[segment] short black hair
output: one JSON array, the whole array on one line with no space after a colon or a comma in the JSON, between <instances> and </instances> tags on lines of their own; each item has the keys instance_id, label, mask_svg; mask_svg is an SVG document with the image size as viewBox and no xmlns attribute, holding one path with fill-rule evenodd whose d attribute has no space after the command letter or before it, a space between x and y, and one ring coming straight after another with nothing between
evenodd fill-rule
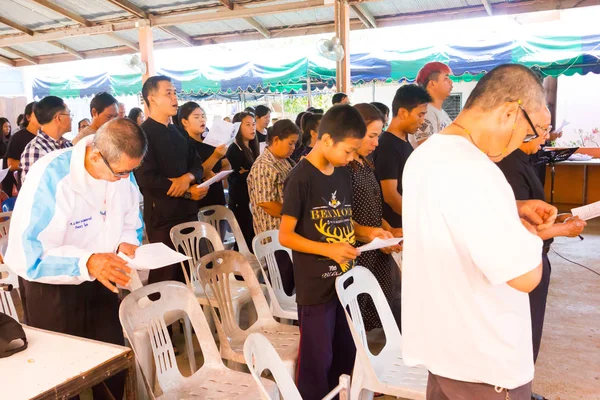
<instances>
[{"instance_id":1,"label":"short black hair","mask_svg":"<svg viewBox=\"0 0 600 400\"><path fill-rule=\"evenodd\" d=\"M389 117L390 110L388 106L380 102L371 102L370 104L376 107L382 114L385 118Z\"/></svg>"},{"instance_id":2,"label":"short black hair","mask_svg":"<svg viewBox=\"0 0 600 400\"><path fill-rule=\"evenodd\" d=\"M281 140L283 140L293 135L300 135L300 131L293 121L287 119L283 119L277 121L267 133L267 142L269 145L273 143L274 138L277 137Z\"/></svg>"},{"instance_id":3,"label":"short black hair","mask_svg":"<svg viewBox=\"0 0 600 400\"><path fill-rule=\"evenodd\" d=\"M37 104L35 108L35 115L37 120L40 125L44 125L50 123L58 112L65 111L66 105L63 99L56 96L47 96L40 100Z\"/></svg>"},{"instance_id":4,"label":"short black hair","mask_svg":"<svg viewBox=\"0 0 600 400\"><path fill-rule=\"evenodd\" d=\"M81 126L82 122L87 121L89 122L87 123L91 123L91 122L88 118L85 118L81 119L78 123L78 129L81 129Z\"/></svg>"},{"instance_id":5,"label":"short black hair","mask_svg":"<svg viewBox=\"0 0 600 400\"><path fill-rule=\"evenodd\" d=\"M347 98L348 97L345 93L341 92L334 94L332 98L332 104L335 105L339 103L345 99L343 98Z\"/></svg>"},{"instance_id":6,"label":"short black hair","mask_svg":"<svg viewBox=\"0 0 600 400\"><path fill-rule=\"evenodd\" d=\"M116 98L110 94L105 92L101 92L96 94L90 103L90 115L94 116L93 115L92 111L94 108L99 115L108 107L114 104L119 104Z\"/></svg>"},{"instance_id":7,"label":"short black hair","mask_svg":"<svg viewBox=\"0 0 600 400\"><path fill-rule=\"evenodd\" d=\"M526 67L518 64L505 64L494 68L481 78L467 100L464 108L465 110L476 106L485 111L493 110L506 102L515 102L520 100L524 108L531 110L539 110L540 107L546 105L544 90L542 83L538 77L533 71Z\"/></svg>"},{"instance_id":8,"label":"short black hair","mask_svg":"<svg viewBox=\"0 0 600 400\"><path fill-rule=\"evenodd\" d=\"M340 104L332 107L324 114L319 127L319 140L325 134L329 134L335 143L342 141L348 138L361 139L365 136L367 127L360 113L353 107L347 104Z\"/></svg>"},{"instance_id":9,"label":"short black hair","mask_svg":"<svg viewBox=\"0 0 600 400\"><path fill-rule=\"evenodd\" d=\"M410 112L415 108L423 104L432 102L432 98L424 88L414 84L408 84L400 87L396 93L392 103L392 109L393 117L396 117L400 108L403 108Z\"/></svg>"},{"instance_id":10,"label":"short black hair","mask_svg":"<svg viewBox=\"0 0 600 400\"><path fill-rule=\"evenodd\" d=\"M25 115L23 114L19 114L17 118L17 125L20 126L21 126L25 118Z\"/></svg>"},{"instance_id":11,"label":"short black hair","mask_svg":"<svg viewBox=\"0 0 600 400\"><path fill-rule=\"evenodd\" d=\"M244 112L255 114L256 114L255 108L250 106L249 106L245 108Z\"/></svg>"},{"instance_id":12,"label":"short black hair","mask_svg":"<svg viewBox=\"0 0 600 400\"><path fill-rule=\"evenodd\" d=\"M34 113L37 103L38 102L34 101L26 105L24 112L24 119L22 125L24 128L28 127L30 121L29 120L32 114Z\"/></svg>"},{"instance_id":13,"label":"short black hair","mask_svg":"<svg viewBox=\"0 0 600 400\"><path fill-rule=\"evenodd\" d=\"M135 107L131 109L127 117L131 120L137 123L137 118L138 120L139 115L143 113L143 111L142 109L138 107Z\"/></svg>"},{"instance_id":14,"label":"short black hair","mask_svg":"<svg viewBox=\"0 0 600 400\"><path fill-rule=\"evenodd\" d=\"M257 118L261 118L265 116L271 112L271 109L268 107L264 105L259 105L255 107L255 111L254 113L256 117Z\"/></svg>"},{"instance_id":15,"label":"short black hair","mask_svg":"<svg viewBox=\"0 0 600 400\"><path fill-rule=\"evenodd\" d=\"M148 98L150 94L158 89L159 82L164 81L168 82L172 82L171 78L167 76L162 75L153 76L148 78L144 83L142 89L142 96L145 103L148 107L150 106Z\"/></svg>"},{"instance_id":16,"label":"short black hair","mask_svg":"<svg viewBox=\"0 0 600 400\"><path fill-rule=\"evenodd\" d=\"M324 114L324 110L323 109L319 109L314 107L308 107L306 111L309 112L316 114Z\"/></svg>"},{"instance_id":17,"label":"short black hair","mask_svg":"<svg viewBox=\"0 0 600 400\"><path fill-rule=\"evenodd\" d=\"M120 157L124 154L133 159L137 159L142 158L146 155L148 147L148 141L143 129L134 122L127 118L117 118L106 123L96 132L93 141L94 145L98 148L109 163L115 163L119 161Z\"/></svg>"}]
</instances>

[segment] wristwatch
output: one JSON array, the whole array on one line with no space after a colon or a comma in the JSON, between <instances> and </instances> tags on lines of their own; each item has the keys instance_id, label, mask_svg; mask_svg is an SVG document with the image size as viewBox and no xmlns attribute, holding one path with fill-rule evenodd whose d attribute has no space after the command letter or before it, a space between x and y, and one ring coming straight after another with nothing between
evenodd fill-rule
<instances>
[{"instance_id":1,"label":"wristwatch","mask_svg":"<svg viewBox=\"0 0 600 400\"><path fill-rule=\"evenodd\" d=\"M187 200L191 199L191 193L186 191L184 194L184 199L189 199Z\"/></svg>"}]
</instances>

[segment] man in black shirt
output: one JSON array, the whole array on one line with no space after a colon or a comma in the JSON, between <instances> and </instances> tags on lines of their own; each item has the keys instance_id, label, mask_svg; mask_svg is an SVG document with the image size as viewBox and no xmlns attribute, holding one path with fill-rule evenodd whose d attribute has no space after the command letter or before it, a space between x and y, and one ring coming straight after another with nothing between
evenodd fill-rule
<instances>
[{"instance_id":1,"label":"man in black shirt","mask_svg":"<svg viewBox=\"0 0 600 400\"><path fill-rule=\"evenodd\" d=\"M181 223L197 220L198 201L207 195L208 188L198 188L196 184L201 182L204 173L201 159L183 134L170 122L170 118L176 115L178 110L176 91L170 79L164 76L155 76L147 79L142 90L142 96L150 111L149 116L141 126L148 138L148 150L142 166L134 173L144 198L144 220L146 224L146 231L150 242L161 242L173 248L170 236L171 228ZM184 282L183 272L180 266L175 264L168 267L150 271L149 283L167 280L176 280Z\"/></svg>"},{"instance_id":2,"label":"man in black shirt","mask_svg":"<svg viewBox=\"0 0 600 400\"><path fill-rule=\"evenodd\" d=\"M25 118L23 124L23 128L14 134L10 139L7 146L7 150L5 158L5 165L11 169L2 183L3 189L9 196L12 196L12 188L15 183L13 172L19 170L20 160L23 151L29 142L35 138L38 132L41 127L37 120L34 112L37 102L30 102L25 109Z\"/></svg>"},{"instance_id":3,"label":"man in black shirt","mask_svg":"<svg viewBox=\"0 0 600 400\"><path fill-rule=\"evenodd\" d=\"M431 100L430 95L423 89L416 85L404 85L398 89L392 103L393 117L387 131L382 134L379 140L379 144L374 153L375 172L381 186L384 201L383 206L383 219L389 223L392 228L402 228L402 177L405 164L413 149L408 140L408 135L415 133L422 124L426 113L428 104Z\"/></svg>"}]
</instances>

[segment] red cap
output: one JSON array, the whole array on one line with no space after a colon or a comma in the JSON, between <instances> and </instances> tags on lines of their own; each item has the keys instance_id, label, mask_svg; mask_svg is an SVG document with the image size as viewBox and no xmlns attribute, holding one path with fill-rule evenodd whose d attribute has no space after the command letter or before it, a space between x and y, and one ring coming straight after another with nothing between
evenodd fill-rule
<instances>
[{"instance_id":1,"label":"red cap","mask_svg":"<svg viewBox=\"0 0 600 400\"><path fill-rule=\"evenodd\" d=\"M416 80L416 83L423 86L432 73L451 72L451 70L449 66L443 63L439 62L429 62L422 67L418 73Z\"/></svg>"}]
</instances>

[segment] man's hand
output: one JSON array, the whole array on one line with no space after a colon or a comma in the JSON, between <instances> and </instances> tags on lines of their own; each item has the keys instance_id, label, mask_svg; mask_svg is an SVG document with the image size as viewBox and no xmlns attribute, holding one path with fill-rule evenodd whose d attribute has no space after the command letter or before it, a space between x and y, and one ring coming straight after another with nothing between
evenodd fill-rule
<instances>
[{"instance_id":1,"label":"man's hand","mask_svg":"<svg viewBox=\"0 0 600 400\"><path fill-rule=\"evenodd\" d=\"M128 285L131 279L127 274L131 272L131 269L126 265L126 261L114 254L110 253L99 253L97 254L93 254L88 260L86 265L90 276L95 278L106 287L114 293L118 293L118 289L111 282L124 286Z\"/></svg>"},{"instance_id":2,"label":"man's hand","mask_svg":"<svg viewBox=\"0 0 600 400\"><path fill-rule=\"evenodd\" d=\"M219 145L221 146L216 147L212 154L212 155L217 157L219 159L223 158L226 154L228 148L227 148L226 144Z\"/></svg>"},{"instance_id":3,"label":"man's hand","mask_svg":"<svg viewBox=\"0 0 600 400\"><path fill-rule=\"evenodd\" d=\"M191 174L187 173L177 178L168 178L172 183L167 193L168 196L175 197L182 197L184 193L188 190L192 181Z\"/></svg>"},{"instance_id":4,"label":"man's hand","mask_svg":"<svg viewBox=\"0 0 600 400\"><path fill-rule=\"evenodd\" d=\"M191 200L197 201L203 199L207 194L209 190L209 187L203 187L199 188L198 185L192 185L194 186L190 187L189 191L191 195Z\"/></svg>"},{"instance_id":5,"label":"man's hand","mask_svg":"<svg viewBox=\"0 0 600 400\"><path fill-rule=\"evenodd\" d=\"M524 201L517 201L518 212L520 217L528 222L535 227L539 231L547 229L553 225L557 217L558 212L557 208L540 200L526 200Z\"/></svg>"},{"instance_id":6,"label":"man's hand","mask_svg":"<svg viewBox=\"0 0 600 400\"><path fill-rule=\"evenodd\" d=\"M550 141L554 141L562 137L563 133L562 131L558 132L551 132L549 135L549 139Z\"/></svg>"},{"instance_id":7,"label":"man's hand","mask_svg":"<svg viewBox=\"0 0 600 400\"><path fill-rule=\"evenodd\" d=\"M355 248L350 244L346 242L342 243L337 243L329 244L328 247L327 256L339 264L345 264L357 258L360 254L359 250Z\"/></svg>"},{"instance_id":8,"label":"man's hand","mask_svg":"<svg viewBox=\"0 0 600 400\"><path fill-rule=\"evenodd\" d=\"M124 242L122 243L121 243L117 249L117 253L121 252L127 256L132 259L135 257L135 251L140 247L129 243Z\"/></svg>"},{"instance_id":9,"label":"man's hand","mask_svg":"<svg viewBox=\"0 0 600 400\"><path fill-rule=\"evenodd\" d=\"M587 225L587 222L576 216L569 218L562 224L565 230L564 236L571 237L575 237L579 236Z\"/></svg>"}]
</instances>

